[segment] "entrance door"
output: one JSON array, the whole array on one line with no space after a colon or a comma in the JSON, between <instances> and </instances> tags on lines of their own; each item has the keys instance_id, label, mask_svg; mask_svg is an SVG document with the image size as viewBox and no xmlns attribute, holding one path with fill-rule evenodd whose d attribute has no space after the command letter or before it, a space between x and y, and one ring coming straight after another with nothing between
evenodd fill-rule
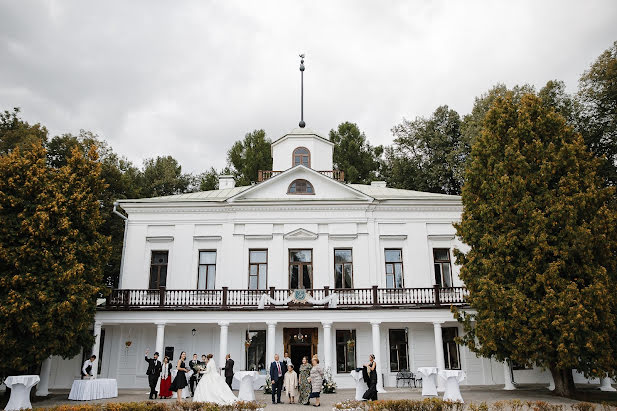
<instances>
[{"instance_id":1,"label":"entrance door","mask_svg":"<svg viewBox=\"0 0 617 411\"><path fill-rule=\"evenodd\" d=\"M318 336L318 332L317 328L284 328L283 333L284 339L283 343L284 349L289 355L296 371L298 372L303 358L304 356L308 357L309 363L313 355L317 353Z\"/></svg>"},{"instance_id":2,"label":"entrance door","mask_svg":"<svg viewBox=\"0 0 617 411\"><path fill-rule=\"evenodd\" d=\"M312 284L313 271L312 268L312 249L289 249L289 289L312 289Z\"/></svg>"}]
</instances>

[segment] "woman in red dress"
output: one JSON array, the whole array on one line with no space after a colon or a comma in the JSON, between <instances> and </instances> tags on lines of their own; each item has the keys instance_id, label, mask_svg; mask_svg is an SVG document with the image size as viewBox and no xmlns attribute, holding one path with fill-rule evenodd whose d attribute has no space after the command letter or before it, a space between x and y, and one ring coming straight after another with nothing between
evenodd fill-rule
<instances>
[{"instance_id":1,"label":"woman in red dress","mask_svg":"<svg viewBox=\"0 0 617 411\"><path fill-rule=\"evenodd\" d=\"M160 392L159 394L160 398L171 398L172 394L170 390L171 380L171 370L172 366L167 356L166 355L163 361L161 377L160 388Z\"/></svg>"}]
</instances>

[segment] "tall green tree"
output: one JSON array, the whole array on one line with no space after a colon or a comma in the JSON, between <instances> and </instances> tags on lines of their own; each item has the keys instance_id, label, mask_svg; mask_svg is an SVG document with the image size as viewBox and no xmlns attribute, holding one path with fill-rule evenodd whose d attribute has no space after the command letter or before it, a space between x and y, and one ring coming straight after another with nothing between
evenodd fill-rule
<instances>
[{"instance_id":1,"label":"tall green tree","mask_svg":"<svg viewBox=\"0 0 617 411\"><path fill-rule=\"evenodd\" d=\"M236 141L227 153L227 158L228 164L231 168L236 180L237 185L248 185L258 180L258 170L272 170L271 139L267 138L264 130L260 129L246 134L243 140Z\"/></svg>"},{"instance_id":2,"label":"tall green tree","mask_svg":"<svg viewBox=\"0 0 617 411\"><path fill-rule=\"evenodd\" d=\"M611 47L602 53L580 79L578 97L582 104L582 120L585 130L583 134L587 144L595 155L607 157L608 161L603 164L602 173L607 182L612 185L617 185L617 40Z\"/></svg>"},{"instance_id":3,"label":"tall green tree","mask_svg":"<svg viewBox=\"0 0 617 411\"><path fill-rule=\"evenodd\" d=\"M144 197L153 197L180 194L188 191L193 178L188 174L183 174L181 166L176 159L171 156L159 156L154 159L145 159L142 173L141 194Z\"/></svg>"},{"instance_id":4,"label":"tall green tree","mask_svg":"<svg viewBox=\"0 0 617 411\"><path fill-rule=\"evenodd\" d=\"M39 124L30 125L19 117L20 109L15 108L11 111L6 110L0 114L0 155L9 153L16 148L29 149L32 144L43 144L47 141L48 135L47 129Z\"/></svg>"},{"instance_id":5,"label":"tall green tree","mask_svg":"<svg viewBox=\"0 0 617 411\"><path fill-rule=\"evenodd\" d=\"M330 141L334 143L333 162L335 168L344 171L346 181L350 183L359 183L366 184L378 179L378 174L380 167L380 158L383 153L383 146L372 147L365 136L355 123L345 122L338 125L337 129L330 130L329 137Z\"/></svg>"},{"instance_id":6,"label":"tall green tree","mask_svg":"<svg viewBox=\"0 0 617 411\"><path fill-rule=\"evenodd\" d=\"M100 212L101 206L99 200L105 187L101 177L101 167L95 147L84 153L78 149L73 150L62 167L52 167L48 162L45 148L39 142L24 150L17 148L0 157L0 264L0 371L0 378L12 373L22 373L35 369L46 358L54 354L67 359L79 353L81 349L94 343L90 327L94 319L97 297L103 290L103 268L109 253L109 238L101 234L100 229L103 222Z\"/></svg>"},{"instance_id":7,"label":"tall green tree","mask_svg":"<svg viewBox=\"0 0 617 411\"><path fill-rule=\"evenodd\" d=\"M393 145L386 150L386 156L384 174L389 184L393 187L448 194L459 194L462 182L462 170L468 153L461 136L461 119L457 112L446 106L441 106L428 118L419 117L412 121L404 119L402 123L394 126L392 130L395 138Z\"/></svg>"},{"instance_id":8,"label":"tall green tree","mask_svg":"<svg viewBox=\"0 0 617 411\"><path fill-rule=\"evenodd\" d=\"M614 188L606 188L598 174L601 161L590 153L580 135L567 125L564 118L534 94L525 94L519 98L511 92L494 100L485 118L481 132L474 142L462 192L463 212L462 221L456 225L457 234L469 248L468 253L457 252L457 260L461 267L460 276L469 291L468 301L474 312L456 312L466 331L461 342L481 356L548 368L554 378L557 395L574 396L573 368L589 376L617 375L617 295L616 287L617 215L613 202Z\"/></svg>"}]
</instances>

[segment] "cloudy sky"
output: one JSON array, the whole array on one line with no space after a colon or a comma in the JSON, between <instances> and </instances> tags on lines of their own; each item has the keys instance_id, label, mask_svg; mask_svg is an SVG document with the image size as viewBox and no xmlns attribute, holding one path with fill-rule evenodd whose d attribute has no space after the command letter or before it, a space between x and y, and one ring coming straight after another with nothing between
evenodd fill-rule
<instances>
[{"instance_id":1,"label":"cloudy sky","mask_svg":"<svg viewBox=\"0 0 617 411\"><path fill-rule=\"evenodd\" d=\"M356 122L374 145L392 142L391 127L404 118L429 115L438 105L447 104L463 115L472 108L473 99L497 83L543 85L548 79L564 79L569 91L576 91L578 77L599 54L617 39L617 2L613 0L559 1L262 1L22 1L0 0L0 110L20 106L25 119L47 125L52 135L88 129L108 140L114 149L140 165L144 158L168 153L178 159L186 171L195 172L224 165L226 149L250 130L264 128L272 140L297 126L299 118L299 52L306 52L305 93L305 119L308 126L323 134L343 121Z\"/></svg>"}]
</instances>

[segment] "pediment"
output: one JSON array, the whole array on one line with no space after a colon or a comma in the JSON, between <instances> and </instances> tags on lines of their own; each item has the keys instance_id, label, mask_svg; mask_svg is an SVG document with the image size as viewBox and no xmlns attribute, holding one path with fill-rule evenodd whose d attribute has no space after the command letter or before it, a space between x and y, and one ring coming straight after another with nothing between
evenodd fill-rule
<instances>
[{"instance_id":1,"label":"pediment","mask_svg":"<svg viewBox=\"0 0 617 411\"><path fill-rule=\"evenodd\" d=\"M316 171L300 165L289 169L230 198L227 201L232 202L269 201L275 202L284 201L300 201L304 202L317 201L343 201L372 202L373 198L346 184L335 180ZM294 194L288 193L289 186L294 181L300 179L307 180L313 186L314 192L310 194Z\"/></svg>"},{"instance_id":2,"label":"pediment","mask_svg":"<svg viewBox=\"0 0 617 411\"><path fill-rule=\"evenodd\" d=\"M313 240L317 239L319 235L318 234L302 228L298 228L298 229L292 231L288 233L284 234L284 239L289 240Z\"/></svg>"}]
</instances>

